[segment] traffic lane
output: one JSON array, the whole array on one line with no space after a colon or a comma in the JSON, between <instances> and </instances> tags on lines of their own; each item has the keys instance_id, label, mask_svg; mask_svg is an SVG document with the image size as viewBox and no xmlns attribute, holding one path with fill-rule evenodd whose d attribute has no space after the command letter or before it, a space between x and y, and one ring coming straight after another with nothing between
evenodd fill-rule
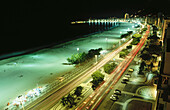
<instances>
[{"instance_id":1,"label":"traffic lane","mask_svg":"<svg viewBox=\"0 0 170 110\"><path fill-rule=\"evenodd\" d=\"M99 92L98 90L97 92L90 96L90 98L89 99L87 99L87 101L85 101L85 104L78 107L77 109L86 109L86 107L89 108L93 104L94 101L93 100L94 97L96 99L96 94L97 94L97 92ZM105 83L104 85L107 85L106 88L109 85ZM122 66L123 62L119 66ZM97 97L99 95L101 95L98 93ZM89 107L86 106L89 105ZM106 92L106 89L105 89ZM111 57L112 58L112 56ZM126 45L127 46L127 45ZM110 58L109 58L110 59ZM120 71L120 70L119 70ZM111 80L111 79L110 80ZM110 82L111 83L111 82ZM95 97L94 96L95 96ZM92 98L93 97L93 98Z\"/></svg>"},{"instance_id":2,"label":"traffic lane","mask_svg":"<svg viewBox=\"0 0 170 110\"><path fill-rule=\"evenodd\" d=\"M97 96L97 99L101 99L102 96L105 95L105 92L108 93L109 90L107 90L110 87L104 88L104 91L102 91L100 94L98 93L99 95L101 95L101 96ZM123 65L123 67L121 67L121 69L119 69L119 72L116 75L119 75L120 71L122 73L122 70L125 64L126 65L126 64L128 62L127 60L131 60L127 58L123 61L121 66ZM90 104L88 103L89 105L88 106L86 105L85 107L87 106L88 109L91 107L92 104L90 103ZM95 100L93 100L93 102L97 102ZM113 84L115 84L115 82ZM96 99L95 97L94 99ZM120 65L119 66L120 66ZM115 78L115 77L114 77ZM112 79L113 80L113 79ZM110 84L109 84L110 85ZM103 94L102 93L103 93ZM101 94L102 94L102 95Z\"/></svg>"},{"instance_id":3,"label":"traffic lane","mask_svg":"<svg viewBox=\"0 0 170 110\"><path fill-rule=\"evenodd\" d=\"M146 37L142 39L138 45L138 47L136 47L136 51L134 56L133 57L130 62L132 61L132 60L135 56L143 44L146 39L147 36L144 36ZM127 66L126 65L126 67L127 67Z\"/></svg>"},{"instance_id":4,"label":"traffic lane","mask_svg":"<svg viewBox=\"0 0 170 110\"><path fill-rule=\"evenodd\" d=\"M143 45L143 42L146 40L142 39L143 41L142 40L141 45ZM100 108L101 109L103 109L101 105ZM108 98L109 100L109 95L107 96ZM148 36L144 36L146 37ZM145 39L146 39L147 38L145 38ZM120 84L120 81L119 82ZM106 102L106 104L107 104L107 103Z\"/></svg>"}]
</instances>

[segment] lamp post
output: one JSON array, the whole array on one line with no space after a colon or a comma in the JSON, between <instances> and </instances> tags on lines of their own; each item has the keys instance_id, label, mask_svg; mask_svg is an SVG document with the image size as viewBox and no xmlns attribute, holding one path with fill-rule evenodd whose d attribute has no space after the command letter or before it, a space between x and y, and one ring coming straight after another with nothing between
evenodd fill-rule
<instances>
[{"instance_id":1,"label":"lamp post","mask_svg":"<svg viewBox=\"0 0 170 110\"><path fill-rule=\"evenodd\" d=\"M22 107L22 109L25 110L22 102L21 101Z\"/></svg>"},{"instance_id":2,"label":"lamp post","mask_svg":"<svg viewBox=\"0 0 170 110\"><path fill-rule=\"evenodd\" d=\"M108 39L108 38L104 39L106 40L106 49L107 51Z\"/></svg>"},{"instance_id":3,"label":"lamp post","mask_svg":"<svg viewBox=\"0 0 170 110\"><path fill-rule=\"evenodd\" d=\"M79 48L77 48L77 52L79 52Z\"/></svg>"},{"instance_id":4,"label":"lamp post","mask_svg":"<svg viewBox=\"0 0 170 110\"><path fill-rule=\"evenodd\" d=\"M119 40L119 47L121 44L121 40Z\"/></svg>"},{"instance_id":5,"label":"lamp post","mask_svg":"<svg viewBox=\"0 0 170 110\"><path fill-rule=\"evenodd\" d=\"M124 42L126 39L124 38L120 39Z\"/></svg>"},{"instance_id":6,"label":"lamp post","mask_svg":"<svg viewBox=\"0 0 170 110\"><path fill-rule=\"evenodd\" d=\"M97 59L98 55L95 55L96 62L97 64Z\"/></svg>"}]
</instances>

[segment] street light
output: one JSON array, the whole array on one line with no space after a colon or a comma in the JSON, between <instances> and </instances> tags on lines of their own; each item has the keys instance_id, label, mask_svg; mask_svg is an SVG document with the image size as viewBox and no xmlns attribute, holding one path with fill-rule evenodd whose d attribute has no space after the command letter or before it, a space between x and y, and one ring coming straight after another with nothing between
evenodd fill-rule
<instances>
[{"instance_id":1,"label":"street light","mask_svg":"<svg viewBox=\"0 0 170 110\"><path fill-rule=\"evenodd\" d=\"M97 64L97 57L99 56L95 55L96 62Z\"/></svg>"},{"instance_id":2,"label":"street light","mask_svg":"<svg viewBox=\"0 0 170 110\"><path fill-rule=\"evenodd\" d=\"M124 42L126 39L124 38L120 39Z\"/></svg>"},{"instance_id":3,"label":"street light","mask_svg":"<svg viewBox=\"0 0 170 110\"><path fill-rule=\"evenodd\" d=\"M122 32L119 33L122 34Z\"/></svg>"},{"instance_id":4,"label":"street light","mask_svg":"<svg viewBox=\"0 0 170 110\"><path fill-rule=\"evenodd\" d=\"M106 50L107 48L108 42L108 38L106 38Z\"/></svg>"},{"instance_id":5,"label":"street light","mask_svg":"<svg viewBox=\"0 0 170 110\"><path fill-rule=\"evenodd\" d=\"M79 48L77 48L77 52L79 52Z\"/></svg>"},{"instance_id":6,"label":"street light","mask_svg":"<svg viewBox=\"0 0 170 110\"><path fill-rule=\"evenodd\" d=\"M119 47L121 43L121 40L119 40Z\"/></svg>"}]
</instances>

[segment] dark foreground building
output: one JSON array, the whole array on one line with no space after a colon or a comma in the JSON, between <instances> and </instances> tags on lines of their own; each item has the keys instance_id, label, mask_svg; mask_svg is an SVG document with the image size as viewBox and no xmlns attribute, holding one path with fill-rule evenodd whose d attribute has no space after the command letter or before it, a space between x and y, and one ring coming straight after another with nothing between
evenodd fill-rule
<instances>
[{"instance_id":1,"label":"dark foreground building","mask_svg":"<svg viewBox=\"0 0 170 110\"><path fill-rule=\"evenodd\" d=\"M162 40L164 41L163 46L164 47L162 56L161 67L159 77L157 89L158 89L157 92L157 110L170 110L170 18L167 18L163 20L162 31Z\"/></svg>"}]
</instances>

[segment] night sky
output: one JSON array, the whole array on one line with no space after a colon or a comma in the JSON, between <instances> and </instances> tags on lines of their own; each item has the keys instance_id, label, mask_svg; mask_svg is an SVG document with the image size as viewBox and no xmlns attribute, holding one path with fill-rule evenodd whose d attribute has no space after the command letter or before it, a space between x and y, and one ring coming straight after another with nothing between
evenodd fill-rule
<instances>
[{"instance_id":1,"label":"night sky","mask_svg":"<svg viewBox=\"0 0 170 110\"><path fill-rule=\"evenodd\" d=\"M5 6L0 10L2 11L1 15L2 19L2 26L3 28L1 32L0 49L1 53L8 51L15 50L16 48L21 49L28 46L32 47L40 45L46 42L46 44L50 43L50 42L55 40L59 41L65 39L64 33L67 33L67 25L69 25L71 21L78 20L85 20L89 18L98 18L119 17L123 17L126 12L130 14L137 13L138 10L145 9L142 14L145 15L149 13L156 13L160 11L164 13L169 14L167 6L169 6L170 0L165 0L165 2L158 2L154 0L140 0L142 1L136 0L104 0L100 1L94 0L68 0L70 1L62 0L55 0L57 1L51 0L28 0L30 1L20 0L16 1L7 1L1 5Z\"/></svg>"}]
</instances>

